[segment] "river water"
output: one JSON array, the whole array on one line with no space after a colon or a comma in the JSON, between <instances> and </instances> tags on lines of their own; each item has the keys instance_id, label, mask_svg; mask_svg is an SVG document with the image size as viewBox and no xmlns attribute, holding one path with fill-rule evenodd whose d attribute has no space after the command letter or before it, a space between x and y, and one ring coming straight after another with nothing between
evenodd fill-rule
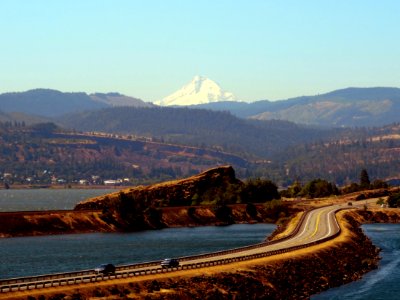
<instances>
[{"instance_id":1,"label":"river water","mask_svg":"<svg viewBox=\"0 0 400 300\"><path fill-rule=\"evenodd\" d=\"M81 201L91 197L97 196L117 191L114 189L10 189L6 190L0 190L0 212L13 211L49 210L58 210L73 209L75 205Z\"/></svg>"},{"instance_id":2,"label":"river water","mask_svg":"<svg viewBox=\"0 0 400 300\"><path fill-rule=\"evenodd\" d=\"M337 288L331 289L325 292L310 298L313 300L363 300L367 299L376 300L383 300L400 299L400 224L370 224L361 226L366 234L367 234L374 244L383 250L380 254L382 258L379 264L379 268L366 274L362 279Z\"/></svg>"},{"instance_id":3,"label":"river water","mask_svg":"<svg viewBox=\"0 0 400 300\"><path fill-rule=\"evenodd\" d=\"M99 264L109 262L118 265L139 262L158 260L167 257L177 257L238 247L260 242L275 229L275 225L269 224L262 224L246 225L242 224L223 227L209 227L165 229L156 231L146 231L134 233L106 233L62 235L39 237L29 237L0 239L0 278L7 278L88 269L93 268ZM365 233L370 237L374 244L382 249L379 268L367 274L360 280L313 296L311 300L368 299L377 299L381 300L398 299L400 294L400 224L371 224L362 226ZM39 190L0 190L0 211L71 209L79 202L87 198L115 191L111 190L37 189Z\"/></svg>"},{"instance_id":4,"label":"river water","mask_svg":"<svg viewBox=\"0 0 400 300\"><path fill-rule=\"evenodd\" d=\"M60 235L37 237L24 237L0 239L0 278L7 278L64 272L87 269L91 269L102 263L112 263L117 265L135 263L162 259L166 257L178 257L245 246L263 241L276 227L272 224L258 224L250 225L243 224L223 227L173 228L154 231L147 231L132 233L104 233ZM27 189L11 190L0 190L0 212L13 211L48 210L71 209L78 203L87 198L117 191L113 189L108 190L90 189Z\"/></svg>"},{"instance_id":5,"label":"river water","mask_svg":"<svg viewBox=\"0 0 400 300\"><path fill-rule=\"evenodd\" d=\"M158 260L168 257L179 257L234 248L261 242L276 228L274 224L238 224L229 226L211 226L191 228L170 228L161 230L145 231L133 233L102 233L61 235L38 237L6 238L0 239L0 278L8 278L91 269L102 263L112 263L117 265Z\"/></svg>"}]
</instances>

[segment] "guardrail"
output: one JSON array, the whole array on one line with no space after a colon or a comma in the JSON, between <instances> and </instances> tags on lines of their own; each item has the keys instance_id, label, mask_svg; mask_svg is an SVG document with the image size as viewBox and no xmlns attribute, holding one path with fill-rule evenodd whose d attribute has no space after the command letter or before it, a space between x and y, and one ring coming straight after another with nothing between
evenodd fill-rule
<instances>
[{"instance_id":1,"label":"guardrail","mask_svg":"<svg viewBox=\"0 0 400 300\"><path fill-rule=\"evenodd\" d=\"M116 268L118 273L107 275L98 274L91 270L86 270L79 272L60 273L56 274L17 278L0 281L0 293L20 291L43 288L94 282L114 279L125 278L170 272L189 269L194 269L219 265L276 255L312 246L332 239L340 235L341 229L335 216L336 223L338 230L333 235L302 245L294 246L283 249L268 251L255 254L238 256L233 258L228 258L212 260L206 262L187 264L178 267L162 269L162 268L143 270L135 270L135 269L159 266L161 261L156 261L130 265L120 266ZM209 258L221 255L241 252L274 244L290 239L298 233L305 218L310 211L306 211L302 216L292 233L282 239L265 242L249 246L227 250L211 253L189 256L180 258L181 261L185 261L204 258ZM343 209L338 209L336 212Z\"/></svg>"},{"instance_id":2,"label":"guardrail","mask_svg":"<svg viewBox=\"0 0 400 300\"><path fill-rule=\"evenodd\" d=\"M305 211L296 225L295 229L287 236L283 238L277 240L264 242L247 246L214 252L195 255L182 257L179 258L180 261L186 261L196 259L206 258L218 256L220 255L231 254L239 252L258 248L263 247L285 241L286 240L297 234L306 216L309 211ZM54 280L55 279L73 277L91 275L97 275L94 270L83 270L76 272L68 272L52 274L47 274L35 276L23 277L0 280L0 286L12 284L36 281ZM144 262L143 263L122 265L116 267L116 271L120 271L136 269L149 267L156 266L160 265L161 260L156 261Z\"/></svg>"}]
</instances>

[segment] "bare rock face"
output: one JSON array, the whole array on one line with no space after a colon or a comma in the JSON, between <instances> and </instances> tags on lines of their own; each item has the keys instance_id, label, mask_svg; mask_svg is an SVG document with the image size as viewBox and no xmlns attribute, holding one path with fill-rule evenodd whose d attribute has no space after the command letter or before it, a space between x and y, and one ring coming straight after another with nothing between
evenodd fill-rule
<instances>
[{"instance_id":1,"label":"bare rock face","mask_svg":"<svg viewBox=\"0 0 400 300\"><path fill-rule=\"evenodd\" d=\"M165 182L148 186L140 186L123 190L117 192L102 196L91 198L76 205L75 210L82 210L103 209L108 206L113 202L121 200L121 197L130 199L136 202L141 202L145 207L156 206L180 206L189 205L200 196L211 192L216 189L223 189L231 185L239 185L243 183L236 178L234 169L230 166L223 166L208 170L197 175L184 179Z\"/></svg>"}]
</instances>

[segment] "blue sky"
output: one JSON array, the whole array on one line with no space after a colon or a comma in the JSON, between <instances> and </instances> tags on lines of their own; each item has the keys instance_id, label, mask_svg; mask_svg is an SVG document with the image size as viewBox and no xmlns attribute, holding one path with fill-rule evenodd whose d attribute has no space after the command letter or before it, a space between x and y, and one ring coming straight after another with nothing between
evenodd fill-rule
<instances>
[{"instance_id":1,"label":"blue sky","mask_svg":"<svg viewBox=\"0 0 400 300\"><path fill-rule=\"evenodd\" d=\"M224 89L232 92L240 99L250 101L265 99L275 100L304 95L313 95L351 86L356 87L385 86L400 87L400 1L394 0L307 0L301 1L243 0L139 0L0 0L0 92L21 91L36 88L49 88L67 92L112 92L116 91L148 101L158 100L170 94L188 82L196 75L203 75L218 82Z\"/></svg>"}]
</instances>

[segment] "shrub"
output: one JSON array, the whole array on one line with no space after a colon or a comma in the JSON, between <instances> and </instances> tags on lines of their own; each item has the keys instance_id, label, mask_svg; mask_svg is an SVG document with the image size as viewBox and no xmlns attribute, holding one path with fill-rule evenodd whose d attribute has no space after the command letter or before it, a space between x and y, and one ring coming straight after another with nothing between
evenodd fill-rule
<instances>
[{"instance_id":1,"label":"shrub","mask_svg":"<svg viewBox=\"0 0 400 300\"><path fill-rule=\"evenodd\" d=\"M400 193L395 193L397 194L390 195L387 201L388 205L393 208L400 207Z\"/></svg>"},{"instance_id":2,"label":"shrub","mask_svg":"<svg viewBox=\"0 0 400 300\"><path fill-rule=\"evenodd\" d=\"M385 181L377 179L376 181L375 179L371 185L371 188L376 189L384 188L388 188L389 186Z\"/></svg>"},{"instance_id":3,"label":"shrub","mask_svg":"<svg viewBox=\"0 0 400 300\"><path fill-rule=\"evenodd\" d=\"M248 203L246 206L246 211L249 216L254 219L257 217L257 212L258 214L256 206L252 203Z\"/></svg>"},{"instance_id":4,"label":"shrub","mask_svg":"<svg viewBox=\"0 0 400 300\"><path fill-rule=\"evenodd\" d=\"M259 178L257 179L250 179L244 183L242 190L242 194L241 198L246 202L257 203L261 203L266 201L270 201L274 199L280 199L280 195L277 188L276 184L269 180L264 180Z\"/></svg>"},{"instance_id":5,"label":"shrub","mask_svg":"<svg viewBox=\"0 0 400 300\"><path fill-rule=\"evenodd\" d=\"M347 194L360 191L361 189L361 187L356 183L351 183L351 184L343 188L342 191L343 194Z\"/></svg>"},{"instance_id":6,"label":"shrub","mask_svg":"<svg viewBox=\"0 0 400 300\"><path fill-rule=\"evenodd\" d=\"M234 223L232 215L232 209L225 205L223 205L216 208L215 214L218 219L226 223L230 224Z\"/></svg>"},{"instance_id":7,"label":"shrub","mask_svg":"<svg viewBox=\"0 0 400 300\"><path fill-rule=\"evenodd\" d=\"M376 204L381 205L385 203L385 202L383 198L379 198L376 203Z\"/></svg>"}]
</instances>

